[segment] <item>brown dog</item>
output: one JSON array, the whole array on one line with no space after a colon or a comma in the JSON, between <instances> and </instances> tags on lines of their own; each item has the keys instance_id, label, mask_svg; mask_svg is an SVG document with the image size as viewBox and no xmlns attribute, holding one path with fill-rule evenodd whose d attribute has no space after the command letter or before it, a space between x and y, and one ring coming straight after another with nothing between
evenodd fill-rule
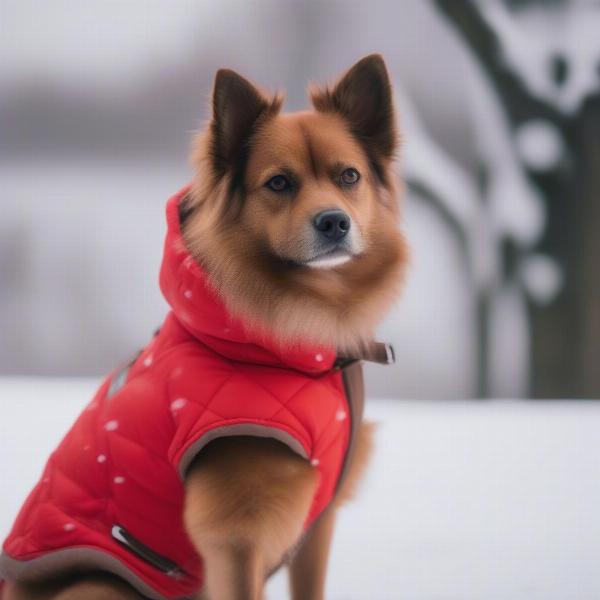
<instances>
[{"instance_id":1,"label":"brown dog","mask_svg":"<svg viewBox=\"0 0 600 600\"><path fill-rule=\"evenodd\" d=\"M280 115L281 99L268 97L236 73L223 69L216 74L212 122L196 141L193 156L196 175L181 213L183 235L190 251L208 273L230 311L248 322L264 323L283 344L297 341L333 345L342 356L352 355L372 339L373 331L398 292L408 252L398 227L398 196L392 164L397 144L391 89L383 59L375 54L358 62L334 87L310 92L315 111ZM327 560L337 505L350 496L367 461L371 442L371 427L362 425L343 486L335 500L303 537L303 528L317 484L317 473L310 463L276 440L250 437L221 438L209 444L200 452L187 472L184 521L188 535L205 562L206 579L202 597L211 600L260 600L266 577L284 562L289 562L292 597L296 600L323 599ZM85 572L26 585L8 582L2 600L123 600L142 597L114 575Z\"/></svg>"}]
</instances>

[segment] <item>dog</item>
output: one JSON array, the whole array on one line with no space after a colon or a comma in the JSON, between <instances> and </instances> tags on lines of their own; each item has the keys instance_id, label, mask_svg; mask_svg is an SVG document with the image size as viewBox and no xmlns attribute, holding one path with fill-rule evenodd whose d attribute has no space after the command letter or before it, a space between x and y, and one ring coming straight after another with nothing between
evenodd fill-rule
<instances>
[{"instance_id":1,"label":"dog","mask_svg":"<svg viewBox=\"0 0 600 600\"><path fill-rule=\"evenodd\" d=\"M312 111L283 114L281 97L268 95L232 70L218 70L214 83L211 121L193 143L194 180L167 202L167 231L160 286L172 309L155 337L132 362L110 374L51 458L16 521L0 559L0 574L5 580L2 600L33 600L201 598L211 600L260 600L266 578L283 564L288 564L293 600L323 599L329 549L337 508L350 497L365 468L371 448L372 426L360 422L362 387L360 358L390 362L389 348L374 344L373 331L399 293L409 253L399 226L399 186L393 169L398 140L390 81L381 55L371 55L354 64L333 86L311 88Z\"/></svg>"}]
</instances>

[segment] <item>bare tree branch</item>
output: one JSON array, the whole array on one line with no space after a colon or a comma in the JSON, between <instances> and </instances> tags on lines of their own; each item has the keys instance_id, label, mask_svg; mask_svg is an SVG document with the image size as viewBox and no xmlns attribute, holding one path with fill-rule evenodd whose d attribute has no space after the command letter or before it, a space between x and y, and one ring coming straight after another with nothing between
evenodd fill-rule
<instances>
[{"instance_id":1,"label":"bare tree branch","mask_svg":"<svg viewBox=\"0 0 600 600\"><path fill-rule=\"evenodd\" d=\"M529 119L534 115L539 118L546 118L561 127L564 123L564 116L553 107L530 94L520 77L506 63L498 37L492 28L485 20L480 10L472 0L433 0L454 25L472 50L473 55L477 58L506 107L508 116L514 126Z\"/></svg>"}]
</instances>

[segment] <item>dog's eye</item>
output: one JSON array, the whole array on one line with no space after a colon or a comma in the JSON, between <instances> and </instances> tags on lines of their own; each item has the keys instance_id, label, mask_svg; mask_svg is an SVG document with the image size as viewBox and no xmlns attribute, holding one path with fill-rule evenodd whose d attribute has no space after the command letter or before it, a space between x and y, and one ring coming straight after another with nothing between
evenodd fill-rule
<instances>
[{"instance_id":1,"label":"dog's eye","mask_svg":"<svg viewBox=\"0 0 600 600\"><path fill-rule=\"evenodd\" d=\"M358 182L360 178L360 174L355 168L349 168L342 172L341 178L341 182L346 185L352 185Z\"/></svg>"},{"instance_id":2,"label":"dog's eye","mask_svg":"<svg viewBox=\"0 0 600 600\"><path fill-rule=\"evenodd\" d=\"M273 191L278 192L285 191L291 187L289 180L285 176L281 175L276 175L269 180L266 184L267 187Z\"/></svg>"}]
</instances>

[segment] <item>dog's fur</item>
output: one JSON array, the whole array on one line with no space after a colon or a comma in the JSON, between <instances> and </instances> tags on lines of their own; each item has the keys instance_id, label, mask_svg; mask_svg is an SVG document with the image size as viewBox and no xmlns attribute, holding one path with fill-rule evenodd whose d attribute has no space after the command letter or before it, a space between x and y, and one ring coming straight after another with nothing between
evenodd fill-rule
<instances>
[{"instance_id":1,"label":"dog's fur","mask_svg":"<svg viewBox=\"0 0 600 600\"><path fill-rule=\"evenodd\" d=\"M281 98L267 96L233 71L219 70L215 80L212 121L194 143L193 159L196 175L181 212L184 236L191 252L206 269L230 311L255 326L266 328L283 346L303 342L332 345L347 355L367 342L398 291L408 252L398 228L398 192L392 165L397 145L391 89L383 60L375 54L358 62L334 87L310 91L315 111L280 115ZM296 600L318 600L323 598L327 558L337 506L350 496L367 462L371 444L371 427L363 424L346 480L335 501L302 538L302 529L318 481L314 467L275 440L242 437L219 439L204 448L187 475L184 520L187 532L206 564L206 583L201 597L213 600L260 600L266 577L283 562L289 562L292 597ZM139 599L138 594L116 578L99 574L79 574L66 581L42 582L35 587L8 583L3 600ZM342 209L350 218L350 232L334 253L317 238L312 224L316 214L327 209ZM282 192L270 189L267 182L281 174L289 184ZM345 180L348 168L361 174L356 183Z\"/></svg>"}]
</instances>

